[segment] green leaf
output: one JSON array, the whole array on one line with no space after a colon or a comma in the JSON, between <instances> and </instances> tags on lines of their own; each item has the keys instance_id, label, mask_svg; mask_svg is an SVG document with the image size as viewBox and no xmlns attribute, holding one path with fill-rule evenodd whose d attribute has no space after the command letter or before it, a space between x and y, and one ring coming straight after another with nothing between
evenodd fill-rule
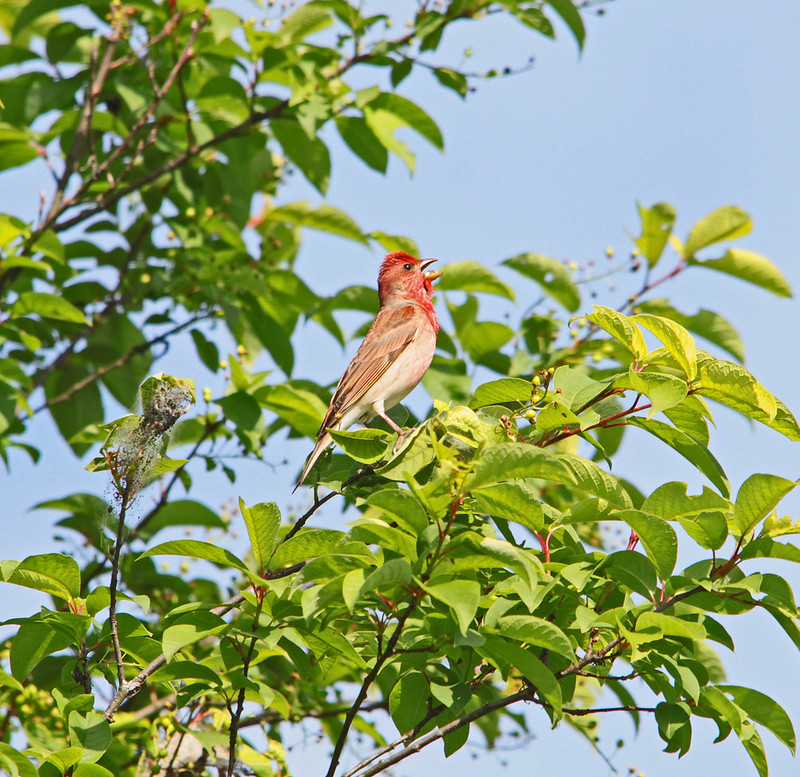
<instances>
[{"instance_id":1,"label":"green leaf","mask_svg":"<svg viewBox=\"0 0 800 777\"><path fill-rule=\"evenodd\" d=\"M73 557L53 553L30 556L15 566L10 573L2 576L4 582L15 584L41 591L68 601L72 601L80 596L81 580L80 568Z\"/></svg>"},{"instance_id":2,"label":"green leaf","mask_svg":"<svg viewBox=\"0 0 800 777\"><path fill-rule=\"evenodd\" d=\"M366 429L353 431L341 431L329 430L330 435L349 457L360 463L367 464L372 464L386 458L393 436L385 431L378 429Z\"/></svg>"},{"instance_id":3,"label":"green leaf","mask_svg":"<svg viewBox=\"0 0 800 777\"><path fill-rule=\"evenodd\" d=\"M188 645L194 644L205 637L217 635L224 631L229 626L220 617L210 612L198 611L179 617L188 619L183 622L168 626L164 631L162 639L162 646L165 658L169 661L181 650Z\"/></svg>"},{"instance_id":4,"label":"green leaf","mask_svg":"<svg viewBox=\"0 0 800 777\"><path fill-rule=\"evenodd\" d=\"M573 412L577 413L584 409L589 403L609 388L609 384L595 380L577 369L566 366L561 366L555 370L552 380L553 388L559 396L559 402L563 404Z\"/></svg>"},{"instance_id":5,"label":"green leaf","mask_svg":"<svg viewBox=\"0 0 800 777\"><path fill-rule=\"evenodd\" d=\"M366 498L365 503L381 512L384 517L396 523L410 533L414 535L420 535L428 525L428 518L423 507L410 492L393 488L387 488L372 493Z\"/></svg>"},{"instance_id":6,"label":"green leaf","mask_svg":"<svg viewBox=\"0 0 800 777\"><path fill-rule=\"evenodd\" d=\"M641 221L641 235L633 241L648 261L650 267L655 266L662 254L672 230L676 216L675 208L667 203L659 202L647 209L636 203Z\"/></svg>"},{"instance_id":7,"label":"green leaf","mask_svg":"<svg viewBox=\"0 0 800 777\"><path fill-rule=\"evenodd\" d=\"M475 409L490 405L498 405L512 402L519 403L525 403L531 400L533 387L530 381L517 378L502 378L481 385L476 389L469 403L470 408Z\"/></svg>"},{"instance_id":8,"label":"green leaf","mask_svg":"<svg viewBox=\"0 0 800 777\"><path fill-rule=\"evenodd\" d=\"M710 480L724 496L728 496L730 492L730 484L720 464L707 448L685 432L670 425L655 419L647 419L635 417L629 417L626 425L639 427L661 440L690 462Z\"/></svg>"},{"instance_id":9,"label":"green leaf","mask_svg":"<svg viewBox=\"0 0 800 777\"><path fill-rule=\"evenodd\" d=\"M611 518L623 521L636 532L662 580L666 580L672 573L677 559L677 538L673 529L665 520L642 511L634 510L625 510L612 514Z\"/></svg>"},{"instance_id":10,"label":"green leaf","mask_svg":"<svg viewBox=\"0 0 800 777\"><path fill-rule=\"evenodd\" d=\"M687 533L703 548L714 550L721 548L728 536L728 526L725 514L718 511L703 511L692 517L679 516L678 521Z\"/></svg>"},{"instance_id":11,"label":"green leaf","mask_svg":"<svg viewBox=\"0 0 800 777\"><path fill-rule=\"evenodd\" d=\"M702 444L708 447L709 441L708 421L714 421L704 400L696 395L689 395L682 402L675 406L664 410L665 415L673 425L685 432Z\"/></svg>"},{"instance_id":12,"label":"green leaf","mask_svg":"<svg viewBox=\"0 0 800 777\"><path fill-rule=\"evenodd\" d=\"M375 569L366 577L359 590L357 599L371 591L410 583L412 579L412 571L409 562L404 558L391 559Z\"/></svg>"},{"instance_id":13,"label":"green leaf","mask_svg":"<svg viewBox=\"0 0 800 777\"><path fill-rule=\"evenodd\" d=\"M174 661L163 666L151 675L151 682L156 684L166 682L174 682L187 679L202 679L212 687L219 686L221 678L213 669L195 661Z\"/></svg>"},{"instance_id":14,"label":"green leaf","mask_svg":"<svg viewBox=\"0 0 800 777\"><path fill-rule=\"evenodd\" d=\"M757 730L754 725L743 724L739 733L740 740L758 771L760 777L768 777L768 767L765 749L761 738Z\"/></svg>"},{"instance_id":15,"label":"green leaf","mask_svg":"<svg viewBox=\"0 0 800 777\"><path fill-rule=\"evenodd\" d=\"M387 252L402 251L413 256L419 256L420 252L416 243L408 237L392 235L379 231L373 231L369 233L370 239L377 241ZM375 303L369 308L368 312L375 312ZM369 289L373 299L375 299L374 291Z\"/></svg>"},{"instance_id":16,"label":"green leaf","mask_svg":"<svg viewBox=\"0 0 800 777\"><path fill-rule=\"evenodd\" d=\"M755 690L735 685L717 685L719 690L732 696L736 704L744 710L751 719L762 725L769 730L794 753L796 749L796 737L791 721L785 710L771 698Z\"/></svg>"},{"instance_id":17,"label":"green leaf","mask_svg":"<svg viewBox=\"0 0 800 777\"><path fill-rule=\"evenodd\" d=\"M778 476L767 474L753 474L745 480L738 492L734 509L733 523L740 535L744 536L755 527L757 523L769 515L783 497L793 490L797 483Z\"/></svg>"},{"instance_id":18,"label":"green leaf","mask_svg":"<svg viewBox=\"0 0 800 777\"><path fill-rule=\"evenodd\" d=\"M413 173L415 158L405 143L395 137L395 131L401 127L411 127L428 139L439 149L443 149L443 141L437 125L421 108L396 94L381 93L363 106L364 117L369 128L385 148L402 159L412 173Z\"/></svg>"},{"instance_id":19,"label":"green leaf","mask_svg":"<svg viewBox=\"0 0 800 777\"><path fill-rule=\"evenodd\" d=\"M655 639L659 639L663 636L669 636L689 640L693 642L701 642L707 637L706 632L702 625L692 621L682 619L668 614L646 611L637 617L636 630L637 634L644 632L652 632Z\"/></svg>"},{"instance_id":20,"label":"green leaf","mask_svg":"<svg viewBox=\"0 0 800 777\"><path fill-rule=\"evenodd\" d=\"M723 257L704 261L694 260L692 264L734 276L747 282L765 289L781 297L791 297L792 293L790 285L782 273L766 258L758 254L740 249L729 249Z\"/></svg>"},{"instance_id":21,"label":"green leaf","mask_svg":"<svg viewBox=\"0 0 800 777\"><path fill-rule=\"evenodd\" d=\"M647 329L660 339L681 367L690 382L697 375L697 350L693 338L681 325L669 319L644 313L634 316L631 320Z\"/></svg>"},{"instance_id":22,"label":"green leaf","mask_svg":"<svg viewBox=\"0 0 800 777\"><path fill-rule=\"evenodd\" d=\"M466 77L461 73L449 68L442 67L433 69L434 75L441 85L454 91L464 99L468 91L468 82Z\"/></svg>"},{"instance_id":23,"label":"green leaf","mask_svg":"<svg viewBox=\"0 0 800 777\"><path fill-rule=\"evenodd\" d=\"M588 493L602 498L619 507L626 508L633 506L630 497L626 489L618 479L606 472L595 463L576 455L563 453L555 456L566 467L571 476L564 482L573 484L578 488ZM535 475L539 477L547 478L547 475Z\"/></svg>"},{"instance_id":24,"label":"green leaf","mask_svg":"<svg viewBox=\"0 0 800 777\"><path fill-rule=\"evenodd\" d=\"M295 202L269 211L267 217L271 219L285 220L298 225L308 227L342 236L364 244L368 243L367 237L353 220L343 211L326 204L315 207L306 202Z\"/></svg>"},{"instance_id":25,"label":"green leaf","mask_svg":"<svg viewBox=\"0 0 800 777\"><path fill-rule=\"evenodd\" d=\"M46 657L69 647L73 644L73 636L66 631L58 628L53 624L40 620L26 620L20 626L11 644L9 657L12 675L20 681L24 681L35 667Z\"/></svg>"},{"instance_id":26,"label":"green leaf","mask_svg":"<svg viewBox=\"0 0 800 777\"><path fill-rule=\"evenodd\" d=\"M11 308L11 317L24 316L32 313L47 319L51 319L83 324L87 324L87 319L82 311L62 297L51 294L36 292L22 292Z\"/></svg>"},{"instance_id":27,"label":"green leaf","mask_svg":"<svg viewBox=\"0 0 800 777\"><path fill-rule=\"evenodd\" d=\"M388 162L388 153L386 148L370 127L364 118L360 117L336 116L336 125L340 135L350 149L358 156L371 168L381 173L386 173Z\"/></svg>"},{"instance_id":28,"label":"green leaf","mask_svg":"<svg viewBox=\"0 0 800 777\"><path fill-rule=\"evenodd\" d=\"M308 180L321 194L325 195L329 183L331 166L330 157L327 147L319 138L310 139L297 121L284 119L274 119L269 124L270 128L289 159L298 167Z\"/></svg>"},{"instance_id":29,"label":"green leaf","mask_svg":"<svg viewBox=\"0 0 800 777\"><path fill-rule=\"evenodd\" d=\"M667 743L666 752L678 752L680 757L688 751L691 741L691 720L688 705L676 703L661 702L656 707L655 715L658 726L660 736Z\"/></svg>"},{"instance_id":30,"label":"green leaf","mask_svg":"<svg viewBox=\"0 0 800 777\"><path fill-rule=\"evenodd\" d=\"M547 4L551 6L562 19L571 31L577 42L580 51L583 49L586 33L583 22L579 12L571 0L547 0Z\"/></svg>"},{"instance_id":31,"label":"green leaf","mask_svg":"<svg viewBox=\"0 0 800 777\"><path fill-rule=\"evenodd\" d=\"M658 589L658 573L652 561L646 556L637 551L631 550L623 550L608 554L597 570L598 574L602 570L611 578L639 594L648 598L652 597Z\"/></svg>"},{"instance_id":32,"label":"green leaf","mask_svg":"<svg viewBox=\"0 0 800 777\"><path fill-rule=\"evenodd\" d=\"M231 568L246 572L247 568L245 563L228 550L207 542L195 540L176 540L162 543L145 551L140 555L138 560L157 555L173 555L189 557L208 561L224 568Z\"/></svg>"},{"instance_id":33,"label":"green leaf","mask_svg":"<svg viewBox=\"0 0 800 777\"><path fill-rule=\"evenodd\" d=\"M329 9L323 4L309 3L300 7L284 18L278 33L287 43L297 43L312 34L328 27L333 23Z\"/></svg>"},{"instance_id":34,"label":"green leaf","mask_svg":"<svg viewBox=\"0 0 800 777\"><path fill-rule=\"evenodd\" d=\"M151 354L141 327L136 325L126 315L110 315L105 317L101 326L95 327L87 338L86 348L82 351L82 356L92 361L94 369L108 366L120 360L125 362L103 374L102 381L114 398L124 407L131 407L136 403L138 386L148 377L152 363Z\"/></svg>"},{"instance_id":35,"label":"green leaf","mask_svg":"<svg viewBox=\"0 0 800 777\"><path fill-rule=\"evenodd\" d=\"M477 652L499 669L507 676L509 665L515 667L521 675L530 681L542 698L552 706L552 718L554 722L560 718L562 707L562 696L561 689L551 671L530 651L491 634L487 634L483 645L476 647Z\"/></svg>"},{"instance_id":36,"label":"green leaf","mask_svg":"<svg viewBox=\"0 0 800 777\"><path fill-rule=\"evenodd\" d=\"M683 254L685 258L691 257L698 251L712 244L727 240L731 240L748 234L752 228L752 223L748 214L740 208L733 206L723 206L713 211L694 225L683 248Z\"/></svg>"},{"instance_id":37,"label":"green leaf","mask_svg":"<svg viewBox=\"0 0 800 777\"><path fill-rule=\"evenodd\" d=\"M444 142L440 131L434 120L419 106L407 99L395 93L383 92L368 103L364 111L368 108L374 119L374 115L379 112L389 114L398 122L413 129L442 152L444 148Z\"/></svg>"},{"instance_id":38,"label":"green leaf","mask_svg":"<svg viewBox=\"0 0 800 777\"><path fill-rule=\"evenodd\" d=\"M100 759L112 743L112 734L109 722L98 712L91 710L84 715L74 709L68 716L68 725L71 741L83 748L82 762L93 763Z\"/></svg>"},{"instance_id":39,"label":"green leaf","mask_svg":"<svg viewBox=\"0 0 800 777\"><path fill-rule=\"evenodd\" d=\"M464 489L470 491L478 487L511 481L521 478L542 478L567 482L571 480L570 472L561 462L544 451L528 446L516 443L504 443L491 447L481 456L472 473L465 482Z\"/></svg>"},{"instance_id":40,"label":"green leaf","mask_svg":"<svg viewBox=\"0 0 800 777\"><path fill-rule=\"evenodd\" d=\"M102 423L104 419L104 410L99 388L96 382L87 382L82 388L75 390L76 386L90 378L91 374L87 366L73 363L51 373L47 378L45 384L45 395L48 401L50 412L61 434L78 456L89 450L90 444L79 440L79 433L92 424Z\"/></svg>"},{"instance_id":41,"label":"green leaf","mask_svg":"<svg viewBox=\"0 0 800 777\"><path fill-rule=\"evenodd\" d=\"M595 305L591 314L586 317L589 321L605 331L629 350L637 361L643 360L647 354L648 350L643 335L632 319L610 308L603 306Z\"/></svg>"},{"instance_id":42,"label":"green leaf","mask_svg":"<svg viewBox=\"0 0 800 777\"><path fill-rule=\"evenodd\" d=\"M139 539L148 539L164 528L176 526L200 526L206 528L224 529L227 525L217 514L205 505L192 500L178 500L173 502L169 502L146 516L142 519L146 522L138 532Z\"/></svg>"},{"instance_id":43,"label":"green leaf","mask_svg":"<svg viewBox=\"0 0 800 777\"><path fill-rule=\"evenodd\" d=\"M515 299L513 290L507 285L501 281L488 269L473 261L464 261L446 265L442 269L443 274L436 287L442 290L456 290L468 292L483 292L505 297L511 300Z\"/></svg>"},{"instance_id":44,"label":"green leaf","mask_svg":"<svg viewBox=\"0 0 800 777\"><path fill-rule=\"evenodd\" d=\"M532 615L509 615L500 617L497 622L497 629L503 636L549 650L566 658L572 663L575 659L575 651L569 639L560 628L546 620Z\"/></svg>"},{"instance_id":45,"label":"green leaf","mask_svg":"<svg viewBox=\"0 0 800 777\"><path fill-rule=\"evenodd\" d=\"M272 356L275 362L286 375L290 376L293 368L294 356L292 345L287 331L275 317L269 312L258 298L250 294L244 294L241 301L241 305L256 337Z\"/></svg>"},{"instance_id":46,"label":"green leaf","mask_svg":"<svg viewBox=\"0 0 800 777\"><path fill-rule=\"evenodd\" d=\"M673 307L664 299L657 299L637 304L635 312L646 312L671 319L695 334L724 349L740 362L744 360L744 346L736 329L725 319L717 313L703 309L692 315L684 314Z\"/></svg>"},{"instance_id":47,"label":"green leaf","mask_svg":"<svg viewBox=\"0 0 800 777\"><path fill-rule=\"evenodd\" d=\"M463 360L455 358L450 359L436 354L431 365L422 380L423 385L430 395L444 402L449 402L455 404L465 404L470 400L472 381L467 372L467 366Z\"/></svg>"},{"instance_id":48,"label":"green leaf","mask_svg":"<svg viewBox=\"0 0 800 777\"><path fill-rule=\"evenodd\" d=\"M490 537L485 537L479 542L474 543L475 546L484 557L489 558L503 566L513 570L520 575L525 584L533 588L542 569L538 558L529 551L521 548L511 542Z\"/></svg>"},{"instance_id":49,"label":"green leaf","mask_svg":"<svg viewBox=\"0 0 800 777\"><path fill-rule=\"evenodd\" d=\"M769 424L776 416L778 406L774 396L761 385L750 372L740 365L714 358L708 354L700 351L698 393L720 402L748 416Z\"/></svg>"},{"instance_id":50,"label":"green leaf","mask_svg":"<svg viewBox=\"0 0 800 777\"><path fill-rule=\"evenodd\" d=\"M569 311L574 313L580 305L580 293L569 272L562 262L540 254L524 253L507 259L503 263L524 276L533 280L539 284L545 293Z\"/></svg>"},{"instance_id":51,"label":"green leaf","mask_svg":"<svg viewBox=\"0 0 800 777\"><path fill-rule=\"evenodd\" d=\"M475 616L480 598L480 586L476 581L468 580L452 580L452 581L431 585L422 585L423 589L431 596L447 605L452 611L456 618L461 634L465 635Z\"/></svg>"},{"instance_id":52,"label":"green leaf","mask_svg":"<svg viewBox=\"0 0 800 777\"><path fill-rule=\"evenodd\" d=\"M278 544L278 536L281 520L280 510L275 502L257 504L248 508L240 497L239 507L247 528L254 560L261 574L265 571Z\"/></svg>"},{"instance_id":53,"label":"green leaf","mask_svg":"<svg viewBox=\"0 0 800 777\"><path fill-rule=\"evenodd\" d=\"M544 530L544 516L541 504L538 500L538 495L535 490L521 483L501 483L493 485L489 485L472 489L471 493L474 500L474 511L513 521L522 525L534 532Z\"/></svg>"},{"instance_id":54,"label":"green leaf","mask_svg":"<svg viewBox=\"0 0 800 777\"><path fill-rule=\"evenodd\" d=\"M648 372L638 372L631 364L628 375L617 381L617 385L631 389L647 397L650 401L651 406L647 412L648 420L660 412L666 412L681 404L687 396L688 389L685 381L670 375Z\"/></svg>"},{"instance_id":55,"label":"green leaf","mask_svg":"<svg viewBox=\"0 0 800 777\"><path fill-rule=\"evenodd\" d=\"M279 417L305 436L315 438L319 427L325 415L327 408L317 396L310 392L286 383L267 387L256 392L255 396L262 405L276 413Z\"/></svg>"},{"instance_id":56,"label":"green leaf","mask_svg":"<svg viewBox=\"0 0 800 777\"><path fill-rule=\"evenodd\" d=\"M318 529L303 529L290 539L284 542L278 547L272 560L272 567L277 568L318 557L329 555L356 555L371 558L370 551L364 543L344 542L345 534L341 531Z\"/></svg>"},{"instance_id":57,"label":"green leaf","mask_svg":"<svg viewBox=\"0 0 800 777\"><path fill-rule=\"evenodd\" d=\"M412 730L424 717L428 710L430 691L428 683L423 675L419 672L413 671L402 675L391 691L389 697L389 712L400 734L404 734Z\"/></svg>"},{"instance_id":58,"label":"green leaf","mask_svg":"<svg viewBox=\"0 0 800 777\"><path fill-rule=\"evenodd\" d=\"M407 433L397 453L392 456L386 464L375 470L376 474L388 479L405 482L409 476L414 475L433 461L435 455L426 424L422 425Z\"/></svg>"},{"instance_id":59,"label":"green leaf","mask_svg":"<svg viewBox=\"0 0 800 777\"><path fill-rule=\"evenodd\" d=\"M8 773L15 777L40 777L41 773L35 768L29 758L5 742L0 742L0 764L4 758L13 765L13 768L7 765Z\"/></svg>"},{"instance_id":60,"label":"green leaf","mask_svg":"<svg viewBox=\"0 0 800 777\"><path fill-rule=\"evenodd\" d=\"M11 142L0 142L0 171L22 166L39 157L39 154L33 146L26 142L13 141Z\"/></svg>"}]
</instances>

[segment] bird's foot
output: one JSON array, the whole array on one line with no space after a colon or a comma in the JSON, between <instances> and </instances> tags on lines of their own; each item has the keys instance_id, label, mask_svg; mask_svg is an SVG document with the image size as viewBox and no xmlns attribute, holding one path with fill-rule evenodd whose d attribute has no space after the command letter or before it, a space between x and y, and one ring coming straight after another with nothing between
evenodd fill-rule
<instances>
[{"instance_id":1,"label":"bird's foot","mask_svg":"<svg viewBox=\"0 0 800 777\"><path fill-rule=\"evenodd\" d=\"M396 441L393 447L393 454L397 453L401 446L405 436L406 436L406 432L402 430L398 432L398 436Z\"/></svg>"}]
</instances>

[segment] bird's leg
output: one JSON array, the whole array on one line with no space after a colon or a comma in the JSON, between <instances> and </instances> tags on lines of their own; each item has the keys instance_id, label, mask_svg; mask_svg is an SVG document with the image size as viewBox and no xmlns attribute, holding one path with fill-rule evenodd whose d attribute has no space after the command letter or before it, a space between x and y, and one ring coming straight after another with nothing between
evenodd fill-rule
<instances>
[{"instance_id":1,"label":"bird's leg","mask_svg":"<svg viewBox=\"0 0 800 777\"><path fill-rule=\"evenodd\" d=\"M376 415L380 417L397 433L398 437L393 448L393 453L397 453L398 450L406 433L401 427L400 427L386 414L383 401L380 401L373 403L373 409Z\"/></svg>"}]
</instances>

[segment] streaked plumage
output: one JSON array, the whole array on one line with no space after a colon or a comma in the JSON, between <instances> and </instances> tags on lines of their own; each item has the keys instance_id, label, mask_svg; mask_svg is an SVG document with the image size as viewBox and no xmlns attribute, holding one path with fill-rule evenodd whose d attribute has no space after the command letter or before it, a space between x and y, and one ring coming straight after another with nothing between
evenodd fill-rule
<instances>
[{"instance_id":1,"label":"streaked plumage","mask_svg":"<svg viewBox=\"0 0 800 777\"><path fill-rule=\"evenodd\" d=\"M398 434L397 448L405 433L386 415L386 411L402 400L420 381L430 365L435 350L438 321L432 302L432 282L442 274L425 268L435 260L420 261L403 252L394 252L387 255L382 262L378 280L380 310L365 338L336 388L326 415L317 434L317 442L298 480L295 490L302 483L321 454L333 442L328 430L346 430L356 422L365 423L376 415L384 419Z\"/></svg>"}]
</instances>

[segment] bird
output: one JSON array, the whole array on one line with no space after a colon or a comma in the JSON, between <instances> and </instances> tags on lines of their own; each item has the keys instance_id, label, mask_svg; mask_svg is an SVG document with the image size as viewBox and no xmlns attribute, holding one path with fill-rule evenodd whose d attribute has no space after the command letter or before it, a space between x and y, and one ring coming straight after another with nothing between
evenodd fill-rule
<instances>
[{"instance_id":1,"label":"bird","mask_svg":"<svg viewBox=\"0 0 800 777\"><path fill-rule=\"evenodd\" d=\"M394 450L398 449L405 433L386 413L416 387L430 366L435 350L439 323L432 301L433 289L432 282L441 276L441 272L427 269L436 259L419 260L401 250L387 254L383 259L378 276L379 313L338 384L317 435L315 446L307 460L294 490L301 485L320 456L333 441L329 430L345 430L356 423L365 423L376 416L382 418L398 435Z\"/></svg>"}]
</instances>

